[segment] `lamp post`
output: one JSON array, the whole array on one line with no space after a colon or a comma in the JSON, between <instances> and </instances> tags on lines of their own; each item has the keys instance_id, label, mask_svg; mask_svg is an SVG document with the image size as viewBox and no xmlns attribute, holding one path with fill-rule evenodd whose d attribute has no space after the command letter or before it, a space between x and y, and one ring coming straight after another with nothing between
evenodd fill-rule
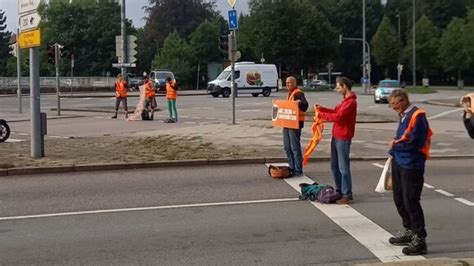
<instances>
[{"instance_id":1,"label":"lamp post","mask_svg":"<svg viewBox=\"0 0 474 266\"><path fill-rule=\"evenodd\" d=\"M413 50L412 55L413 56L412 61L413 80L413 87L416 87L416 44L415 46L416 41L416 37L415 20L415 0L413 0L413 4L412 25L413 30L411 31L413 32L412 49Z\"/></svg>"},{"instance_id":2,"label":"lamp post","mask_svg":"<svg viewBox=\"0 0 474 266\"><path fill-rule=\"evenodd\" d=\"M397 15L396 15L398 22L398 39L401 44L401 34L400 27L401 29L400 24L401 26L400 19L400 14L398 10L397 11Z\"/></svg>"},{"instance_id":3,"label":"lamp post","mask_svg":"<svg viewBox=\"0 0 474 266\"><path fill-rule=\"evenodd\" d=\"M366 50L364 46L364 45L366 41L366 16L365 12L366 4L366 0L363 0L363 6L362 10L363 14L363 18L362 33L363 31L362 42L363 42L362 49L363 61L362 59L363 65L362 64L363 71L363 76L365 80L366 74ZM364 93L367 93L367 87L365 83L363 85L364 89Z\"/></svg>"}]
</instances>

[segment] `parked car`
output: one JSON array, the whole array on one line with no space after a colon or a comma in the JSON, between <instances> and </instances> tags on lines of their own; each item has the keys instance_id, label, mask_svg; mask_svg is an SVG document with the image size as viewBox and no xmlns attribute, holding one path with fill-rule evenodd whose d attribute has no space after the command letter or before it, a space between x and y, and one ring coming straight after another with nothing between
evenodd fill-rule
<instances>
[{"instance_id":1,"label":"parked car","mask_svg":"<svg viewBox=\"0 0 474 266\"><path fill-rule=\"evenodd\" d=\"M134 74L130 73L126 73L127 77L128 88L130 89L134 89L138 90L141 85L143 84L143 79L138 77Z\"/></svg>"},{"instance_id":2,"label":"parked car","mask_svg":"<svg viewBox=\"0 0 474 266\"><path fill-rule=\"evenodd\" d=\"M401 87L400 83L396 80L381 80L378 85L375 91L374 96L374 103L379 103L383 102L388 103L388 97L391 92L396 89L401 89Z\"/></svg>"},{"instance_id":3,"label":"parked car","mask_svg":"<svg viewBox=\"0 0 474 266\"><path fill-rule=\"evenodd\" d=\"M327 81L323 80L321 80L313 79L310 83L310 87L312 88L316 88L320 86L326 86L328 85Z\"/></svg>"},{"instance_id":4,"label":"parked car","mask_svg":"<svg viewBox=\"0 0 474 266\"><path fill-rule=\"evenodd\" d=\"M156 89L157 88L159 90L164 90L164 89L166 85L166 78L169 77L173 80L175 80L175 76L173 72L169 70L155 70L150 72L150 81L151 79L154 83Z\"/></svg>"}]
</instances>

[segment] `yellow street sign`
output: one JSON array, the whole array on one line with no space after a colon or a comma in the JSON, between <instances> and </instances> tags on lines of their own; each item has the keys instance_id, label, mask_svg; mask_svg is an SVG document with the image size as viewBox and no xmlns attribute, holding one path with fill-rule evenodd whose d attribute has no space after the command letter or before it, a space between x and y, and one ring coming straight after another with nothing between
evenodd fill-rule
<instances>
[{"instance_id":1,"label":"yellow street sign","mask_svg":"<svg viewBox=\"0 0 474 266\"><path fill-rule=\"evenodd\" d=\"M230 7L234 8L235 5L237 0L227 0L227 1L230 6Z\"/></svg>"},{"instance_id":2,"label":"yellow street sign","mask_svg":"<svg viewBox=\"0 0 474 266\"><path fill-rule=\"evenodd\" d=\"M38 29L31 31L25 32L21 32L18 39L19 44L20 48L28 48L39 47L41 44L41 37L40 30L38 27Z\"/></svg>"}]
</instances>

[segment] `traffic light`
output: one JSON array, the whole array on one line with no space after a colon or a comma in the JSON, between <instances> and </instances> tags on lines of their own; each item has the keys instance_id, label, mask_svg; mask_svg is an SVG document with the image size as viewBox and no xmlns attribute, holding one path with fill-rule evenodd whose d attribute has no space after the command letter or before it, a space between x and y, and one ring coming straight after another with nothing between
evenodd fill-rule
<instances>
[{"instance_id":1,"label":"traffic light","mask_svg":"<svg viewBox=\"0 0 474 266\"><path fill-rule=\"evenodd\" d=\"M71 54L69 50L66 46L61 46L60 44L59 48L60 48L59 52L60 58L66 58L70 57Z\"/></svg>"},{"instance_id":2,"label":"traffic light","mask_svg":"<svg viewBox=\"0 0 474 266\"><path fill-rule=\"evenodd\" d=\"M55 65L55 45L49 45L47 49L48 58L48 62L53 65Z\"/></svg>"},{"instance_id":3,"label":"traffic light","mask_svg":"<svg viewBox=\"0 0 474 266\"><path fill-rule=\"evenodd\" d=\"M339 44L342 44L343 37L341 33L339 36Z\"/></svg>"},{"instance_id":4,"label":"traffic light","mask_svg":"<svg viewBox=\"0 0 474 266\"><path fill-rule=\"evenodd\" d=\"M219 49L221 54L227 58L228 58L229 39L229 37L227 33L221 33L219 37Z\"/></svg>"}]
</instances>

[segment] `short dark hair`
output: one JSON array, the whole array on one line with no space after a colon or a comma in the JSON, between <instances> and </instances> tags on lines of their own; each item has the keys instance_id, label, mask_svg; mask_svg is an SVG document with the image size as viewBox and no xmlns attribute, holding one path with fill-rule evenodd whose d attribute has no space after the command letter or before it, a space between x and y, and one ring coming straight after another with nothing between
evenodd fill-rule
<instances>
[{"instance_id":1,"label":"short dark hair","mask_svg":"<svg viewBox=\"0 0 474 266\"><path fill-rule=\"evenodd\" d=\"M168 82L172 80L171 77L168 76L166 79L167 83Z\"/></svg>"},{"instance_id":2,"label":"short dark hair","mask_svg":"<svg viewBox=\"0 0 474 266\"><path fill-rule=\"evenodd\" d=\"M397 98L399 100L406 100L408 103L409 101L408 93L404 90L400 89L394 89L389 95L389 100L393 98Z\"/></svg>"},{"instance_id":3,"label":"short dark hair","mask_svg":"<svg viewBox=\"0 0 474 266\"><path fill-rule=\"evenodd\" d=\"M339 83L345 85L350 91L352 88L353 81L346 77L337 77L336 79L336 83Z\"/></svg>"}]
</instances>

